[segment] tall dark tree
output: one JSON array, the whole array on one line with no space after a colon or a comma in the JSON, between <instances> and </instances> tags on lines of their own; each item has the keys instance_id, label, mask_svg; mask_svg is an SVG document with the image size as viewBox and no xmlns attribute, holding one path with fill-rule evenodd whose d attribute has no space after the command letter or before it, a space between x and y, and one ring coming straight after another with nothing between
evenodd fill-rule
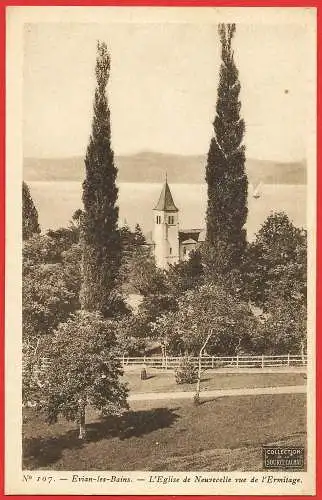
<instances>
[{"instance_id":1,"label":"tall dark tree","mask_svg":"<svg viewBox=\"0 0 322 500\"><path fill-rule=\"evenodd\" d=\"M208 187L207 224L207 234L206 241L211 259L218 262L221 268L238 266L240 257L245 247L246 241L246 232L244 228L247 216L247 195L248 183L245 168L245 149L243 142L245 124L240 115L241 104L239 100L240 89L239 74L234 59L234 53L232 47L232 40L236 29L235 24L220 24L218 29L221 45L221 61L216 110L216 115L213 123L214 129L214 134L211 140L206 167L206 179Z\"/></svg>"},{"instance_id":2,"label":"tall dark tree","mask_svg":"<svg viewBox=\"0 0 322 500\"><path fill-rule=\"evenodd\" d=\"M116 205L118 193L116 182L117 170L114 164L114 154L111 147L110 113L106 90L110 73L110 58L106 44L99 41L97 45L96 76L97 85L95 90L92 129L85 160L86 176L83 186L83 196L84 212L81 218L81 238L83 247L82 268L82 287L80 296L82 309L89 311L100 311L105 317L113 316L120 300L115 293L116 280L120 264L120 238L117 226L118 218L118 209Z\"/></svg>"},{"instance_id":3,"label":"tall dark tree","mask_svg":"<svg viewBox=\"0 0 322 500\"><path fill-rule=\"evenodd\" d=\"M26 182L23 181L22 188L22 213L23 235L23 241L28 239L35 234L40 233L40 227L38 221L38 213L31 196L29 188Z\"/></svg>"}]
</instances>

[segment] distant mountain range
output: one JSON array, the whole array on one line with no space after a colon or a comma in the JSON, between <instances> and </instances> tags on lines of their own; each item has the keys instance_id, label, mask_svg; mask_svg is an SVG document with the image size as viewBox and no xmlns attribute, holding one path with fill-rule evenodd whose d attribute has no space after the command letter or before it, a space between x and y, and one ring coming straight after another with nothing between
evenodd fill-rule
<instances>
[{"instance_id":1,"label":"distant mountain range","mask_svg":"<svg viewBox=\"0 0 322 500\"><path fill-rule=\"evenodd\" d=\"M142 152L136 154L116 157L115 162L118 168L118 181L123 182L163 182L166 171L170 183L204 183L206 156L198 155L192 155L188 156L153 152ZM25 158L23 176L26 181L81 181L84 177L84 159L80 157L72 157L68 158ZM306 184L306 161L300 162L287 163L252 159L248 159L246 165L249 181L253 184L261 183L266 184Z\"/></svg>"}]
</instances>

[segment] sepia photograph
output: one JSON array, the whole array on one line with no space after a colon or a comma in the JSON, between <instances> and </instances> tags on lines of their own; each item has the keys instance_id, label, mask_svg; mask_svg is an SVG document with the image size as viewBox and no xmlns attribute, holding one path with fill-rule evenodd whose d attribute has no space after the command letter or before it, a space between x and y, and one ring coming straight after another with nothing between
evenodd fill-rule
<instances>
[{"instance_id":1,"label":"sepia photograph","mask_svg":"<svg viewBox=\"0 0 322 500\"><path fill-rule=\"evenodd\" d=\"M11 298L6 330L9 395L7 422L18 408L14 440L7 443L8 493L149 494L223 494L314 494L315 362L315 217L316 9L260 8L94 8L13 8L7 9L8 162L7 226L12 224L6 244L9 253L7 293Z\"/></svg>"}]
</instances>

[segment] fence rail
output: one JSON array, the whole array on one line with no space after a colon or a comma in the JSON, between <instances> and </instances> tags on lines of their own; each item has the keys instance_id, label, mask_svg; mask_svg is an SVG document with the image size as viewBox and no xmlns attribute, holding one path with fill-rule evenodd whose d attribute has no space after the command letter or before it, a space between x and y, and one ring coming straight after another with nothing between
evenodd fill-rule
<instances>
[{"instance_id":1,"label":"fence rail","mask_svg":"<svg viewBox=\"0 0 322 500\"><path fill-rule=\"evenodd\" d=\"M239 355L237 356L203 356L201 359L202 369L231 368L258 368L306 366L307 364L307 355L292 355L269 356L262 355L256 356ZM182 357L163 357L159 356L147 357L128 357L124 356L118 359L121 360L123 367L128 367L143 366L162 369L164 370L177 368L182 360ZM199 357L189 357L197 366L199 359Z\"/></svg>"},{"instance_id":2,"label":"fence rail","mask_svg":"<svg viewBox=\"0 0 322 500\"><path fill-rule=\"evenodd\" d=\"M201 366L203 370L210 369L230 368L237 369L261 368L286 367L307 367L307 355L290 355L268 356L262 355L254 356L240 355L238 356L203 356L201 359ZM175 370L179 365L184 357L173 357L169 356L165 357L159 356L143 357L128 357L124 356L117 358L121 361L123 368L130 367L146 367L164 370ZM50 358L41 358L34 366L34 374L39 381L47 372L51 364ZM188 357L198 366L199 357Z\"/></svg>"}]
</instances>

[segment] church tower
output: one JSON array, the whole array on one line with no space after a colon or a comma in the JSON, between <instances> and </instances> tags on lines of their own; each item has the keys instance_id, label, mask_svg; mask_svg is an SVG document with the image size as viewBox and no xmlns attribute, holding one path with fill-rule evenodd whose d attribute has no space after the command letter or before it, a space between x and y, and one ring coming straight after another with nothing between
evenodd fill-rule
<instances>
[{"instance_id":1,"label":"church tower","mask_svg":"<svg viewBox=\"0 0 322 500\"><path fill-rule=\"evenodd\" d=\"M179 261L179 232L178 209L175 205L173 199L168 183L166 179L157 204L153 210L154 212L154 228L153 232L154 250L156 265L161 268L166 269L169 264L177 264Z\"/></svg>"}]
</instances>

